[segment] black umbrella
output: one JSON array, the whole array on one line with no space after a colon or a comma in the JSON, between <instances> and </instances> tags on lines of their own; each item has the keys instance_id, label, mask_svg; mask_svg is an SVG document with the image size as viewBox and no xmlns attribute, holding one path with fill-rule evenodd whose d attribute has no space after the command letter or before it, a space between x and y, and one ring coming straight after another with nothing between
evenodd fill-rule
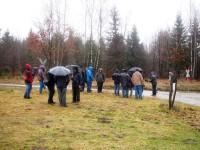
<instances>
[{"instance_id":1,"label":"black umbrella","mask_svg":"<svg viewBox=\"0 0 200 150\"><path fill-rule=\"evenodd\" d=\"M66 65L68 66L64 66L72 72L73 72L73 70L75 67L78 68L78 71L81 72L81 70L80 66L76 65Z\"/></svg>"},{"instance_id":2,"label":"black umbrella","mask_svg":"<svg viewBox=\"0 0 200 150\"><path fill-rule=\"evenodd\" d=\"M143 70L139 67L133 67L128 70L128 71L132 72L136 72L137 69L139 72L143 72Z\"/></svg>"},{"instance_id":3,"label":"black umbrella","mask_svg":"<svg viewBox=\"0 0 200 150\"><path fill-rule=\"evenodd\" d=\"M53 74L55 76L64 76L72 74L70 73L72 72L68 69L62 66L58 66L51 68L49 71L49 73Z\"/></svg>"},{"instance_id":4,"label":"black umbrella","mask_svg":"<svg viewBox=\"0 0 200 150\"><path fill-rule=\"evenodd\" d=\"M133 73L136 72L137 69L139 72L143 72L143 70L139 67L133 67L129 69L128 72L131 77Z\"/></svg>"}]
</instances>

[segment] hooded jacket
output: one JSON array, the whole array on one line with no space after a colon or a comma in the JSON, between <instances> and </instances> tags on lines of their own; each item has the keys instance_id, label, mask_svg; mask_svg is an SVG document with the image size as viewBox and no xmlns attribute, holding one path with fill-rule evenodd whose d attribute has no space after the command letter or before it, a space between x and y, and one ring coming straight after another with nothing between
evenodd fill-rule
<instances>
[{"instance_id":1,"label":"hooded jacket","mask_svg":"<svg viewBox=\"0 0 200 150\"><path fill-rule=\"evenodd\" d=\"M86 69L86 74L87 82L93 81L93 70L92 66L89 66L87 70Z\"/></svg>"},{"instance_id":2,"label":"hooded jacket","mask_svg":"<svg viewBox=\"0 0 200 150\"><path fill-rule=\"evenodd\" d=\"M25 69L23 73L23 77L25 81L25 83L30 83L31 85L33 81L32 68L30 64L26 64L25 67Z\"/></svg>"}]
</instances>

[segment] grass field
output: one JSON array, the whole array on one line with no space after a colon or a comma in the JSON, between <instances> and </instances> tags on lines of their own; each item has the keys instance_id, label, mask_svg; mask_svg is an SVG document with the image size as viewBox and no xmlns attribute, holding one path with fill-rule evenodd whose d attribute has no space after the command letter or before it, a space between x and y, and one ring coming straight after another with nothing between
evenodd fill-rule
<instances>
[{"instance_id":1,"label":"grass field","mask_svg":"<svg viewBox=\"0 0 200 150\"><path fill-rule=\"evenodd\" d=\"M110 150L114 149L119 150L200 150L200 108L181 104L177 104L176 110L172 111L168 111L167 103L158 99L146 98L140 102L133 99L135 98L124 99L120 97L116 97L109 93L99 94L93 93L89 94L85 93L81 93L81 103L78 105L71 104L71 93L68 92L68 96L67 96L69 104L67 108L59 107L58 100L54 106L47 104L47 92L40 96L37 91L33 91L31 100L23 100L23 90L6 90L0 89L0 149L5 150L19 149L36 150L53 150L57 149L62 150ZM54 99L57 100L57 96Z\"/></svg>"}]
</instances>

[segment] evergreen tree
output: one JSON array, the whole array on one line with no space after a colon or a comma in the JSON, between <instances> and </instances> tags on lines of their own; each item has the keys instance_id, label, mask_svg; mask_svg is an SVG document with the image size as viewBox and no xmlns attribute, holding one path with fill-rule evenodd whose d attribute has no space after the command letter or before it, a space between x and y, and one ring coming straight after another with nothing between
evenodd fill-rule
<instances>
[{"instance_id":1,"label":"evergreen tree","mask_svg":"<svg viewBox=\"0 0 200 150\"><path fill-rule=\"evenodd\" d=\"M176 21L173 30L171 34L171 50L170 55L171 67L173 67L180 75L180 71L185 69L185 67L189 65L190 58L187 55L187 54L189 50L187 46L187 39L186 28L184 26L182 19L180 15L178 15L176 19Z\"/></svg>"},{"instance_id":2,"label":"evergreen tree","mask_svg":"<svg viewBox=\"0 0 200 150\"><path fill-rule=\"evenodd\" d=\"M107 69L111 70L109 71L116 69L116 68L120 68L120 69L124 67L124 55L125 49L124 38L119 32L119 17L117 9L114 7L111 12L111 27L108 38L108 42L107 57Z\"/></svg>"},{"instance_id":3,"label":"evergreen tree","mask_svg":"<svg viewBox=\"0 0 200 150\"><path fill-rule=\"evenodd\" d=\"M138 66L143 68L145 64L145 53L144 48L142 44L140 44L139 38L138 36L136 27L134 26L131 33L128 37L127 39L126 52L126 58L125 63L126 61L126 67L131 68L129 67Z\"/></svg>"}]
</instances>

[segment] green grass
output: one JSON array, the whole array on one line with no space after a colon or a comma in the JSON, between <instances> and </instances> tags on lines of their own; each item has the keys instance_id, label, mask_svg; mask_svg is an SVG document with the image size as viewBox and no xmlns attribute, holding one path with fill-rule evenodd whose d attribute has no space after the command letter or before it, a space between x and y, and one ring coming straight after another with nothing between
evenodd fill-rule
<instances>
[{"instance_id":1,"label":"green grass","mask_svg":"<svg viewBox=\"0 0 200 150\"><path fill-rule=\"evenodd\" d=\"M69 104L67 108L60 107L58 102L53 106L47 104L47 92L40 96L37 91L33 91L32 95L33 99L29 100L23 100L23 90L0 90L0 149L12 150L13 149L22 149L43 150L48 149L53 150L57 149L62 150L113 150L111 149L122 150L200 150L200 131L199 127L200 119L200 108L179 104L177 105L177 109L174 111L168 111L166 103L157 99L147 98L141 101L134 100L134 98L124 99L120 97L116 97L109 93L99 94L94 93L90 94L84 93L81 94L81 103L78 105L71 104L71 93L68 92L67 96ZM57 101L57 96L55 98Z\"/></svg>"}]
</instances>

